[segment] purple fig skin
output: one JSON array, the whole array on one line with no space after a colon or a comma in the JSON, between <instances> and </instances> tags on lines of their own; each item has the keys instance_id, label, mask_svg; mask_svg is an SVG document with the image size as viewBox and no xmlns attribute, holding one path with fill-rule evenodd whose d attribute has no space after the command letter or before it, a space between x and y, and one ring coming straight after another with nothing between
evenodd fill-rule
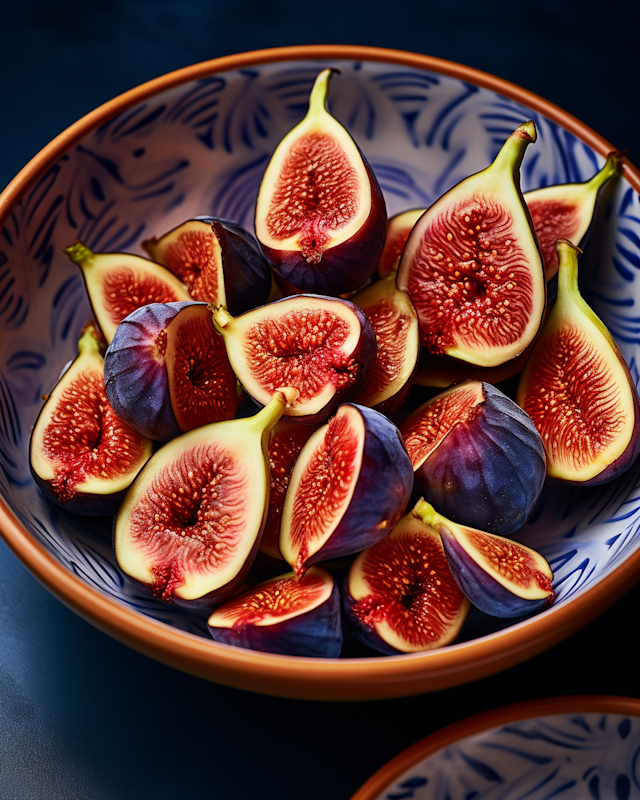
<instances>
[{"instance_id":1,"label":"purple fig skin","mask_svg":"<svg viewBox=\"0 0 640 800\"><path fill-rule=\"evenodd\" d=\"M381 190L372 169L360 152L368 175L371 189L371 207L369 215L360 230L347 240L324 251L320 263L316 265L307 262L300 251L275 250L260 243L262 250L274 271L287 282L304 291L333 296L357 290L374 273L385 245L387 219L386 206Z\"/></svg>"},{"instance_id":2,"label":"purple fig skin","mask_svg":"<svg viewBox=\"0 0 640 800\"><path fill-rule=\"evenodd\" d=\"M525 523L542 490L546 472L546 458L542 440L530 417L502 392L490 384L483 382L482 389L485 399L481 406L481 413L472 421L454 427L415 473L414 498L423 497L443 515L460 524L501 535L513 533Z\"/></svg>"},{"instance_id":3,"label":"purple fig skin","mask_svg":"<svg viewBox=\"0 0 640 800\"><path fill-rule=\"evenodd\" d=\"M394 424L382 414L372 409L354 404L347 404L356 409L363 418L365 426L364 446L360 471L349 506L328 541L304 563L305 568L317 563L338 558L356 553L375 544L387 534L404 514L411 495L413 483L413 468L400 433Z\"/></svg>"},{"instance_id":4,"label":"purple fig skin","mask_svg":"<svg viewBox=\"0 0 640 800\"><path fill-rule=\"evenodd\" d=\"M357 317L361 326L361 334L358 343L351 356L360 366L355 381L341 390L337 390L334 395L322 409L316 413L302 416L295 416L286 412L282 417L292 421L303 424L322 424L337 411L339 406L355 398L369 380L374 369L377 346L375 334L372 327L363 311L350 301L342 298L310 294L295 295L296 298L320 299L347 305ZM236 369L236 374L247 395L261 408L263 404L254 396L243 382L240 374ZM267 305L276 308L279 303L291 301L292 297L284 297ZM231 364L233 368L233 361L230 357Z\"/></svg>"},{"instance_id":5,"label":"purple fig skin","mask_svg":"<svg viewBox=\"0 0 640 800\"><path fill-rule=\"evenodd\" d=\"M340 611L340 595L338 587L335 583L329 599L316 608L282 622L267 626L248 625L236 628L208 627L213 639L224 644L265 652L304 657L336 658L341 654L343 639Z\"/></svg>"},{"instance_id":6,"label":"purple fig skin","mask_svg":"<svg viewBox=\"0 0 640 800\"><path fill-rule=\"evenodd\" d=\"M71 513L84 516L109 516L116 513L126 493L127 488L110 495L79 492L70 500L63 503L58 500L49 483L41 478L30 465L31 474L35 482L45 497L57 507Z\"/></svg>"},{"instance_id":7,"label":"purple fig skin","mask_svg":"<svg viewBox=\"0 0 640 800\"><path fill-rule=\"evenodd\" d=\"M116 414L136 430L149 438L159 441L168 441L181 433L171 406L165 362L154 356L156 338L168 325L181 309L190 304L189 302L175 302L166 304L153 303L135 310L120 323L105 356L104 372L105 376L105 392Z\"/></svg>"},{"instance_id":8,"label":"purple fig skin","mask_svg":"<svg viewBox=\"0 0 640 800\"><path fill-rule=\"evenodd\" d=\"M231 220L216 217L200 216L195 219L209 223L220 245L222 256L226 302L226 306L230 313L235 316L266 303L271 289L271 272L269 264L264 256L256 239L239 224Z\"/></svg>"},{"instance_id":9,"label":"purple fig skin","mask_svg":"<svg viewBox=\"0 0 640 800\"><path fill-rule=\"evenodd\" d=\"M536 613L548 604L550 598L532 599L521 598L510 592L491 576L475 562L453 536L443 528L438 528L452 573L461 590L474 606L490 616L502 618L514 618Z\"/></svg>"}]
</instances>

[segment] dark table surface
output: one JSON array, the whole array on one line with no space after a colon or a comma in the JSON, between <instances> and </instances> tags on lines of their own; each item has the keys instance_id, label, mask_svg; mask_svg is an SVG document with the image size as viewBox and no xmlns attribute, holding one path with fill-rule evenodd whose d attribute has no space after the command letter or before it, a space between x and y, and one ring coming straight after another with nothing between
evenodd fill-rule
<instances>
[{"instance_id":1,"label":"dark table surface","mask_svg":"<svg viewBox=\"0 0 640 800\"><path fill-rule=\"evenodd\" d=\"M570 639L524 664L469 685L415 698L355 704L313 703L260 696L212 684L168 668L124 647L84 622L51 596L0 542L0 800L115 800L121 798L215 798L239 800L345 800L380 766L414 741L458 719L505 703L564 694L610 694L640 697L638 654L639 586ZM302 4L297 0L219 2L192 0L108 0L90 5L74 0L25 0L3 10L0 28L0 62L3 66L0 187L4 186L41 147L73 121L111 97L157 75L207 58L265 47L305 43L354 43L398 48L430 54L486 70L544 96L579 117L640 165L640 122L637 1L623 0L594 14L585 3L555 1L474 3L383 2Z\"/></svg>"}]
</instances>

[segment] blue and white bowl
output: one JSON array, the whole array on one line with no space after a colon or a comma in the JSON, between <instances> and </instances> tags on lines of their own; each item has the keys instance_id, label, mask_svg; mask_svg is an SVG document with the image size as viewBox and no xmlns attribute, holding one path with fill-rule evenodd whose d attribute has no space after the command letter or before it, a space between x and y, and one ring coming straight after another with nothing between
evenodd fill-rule
<instances>
[{"instance_id":1,"label":"blue and white bowl","mask_svg":"<svg viewBox=\"0 0 640 800\"><path fill-rule=\"evenodd\" d=\"M470 718L435 733L405 751L383 767L353 796L354 800L526 800L640 800L640 700L614 697L583 696L539 700L496 709Z\"/></svg>"},{"instance_id":2,"label":"blue and white bowl","mask_svg":"<svg viewBox=\"0 0 640 800\"><path fill-rule=\"evenodd\" d=\"M329 109L351 132L371 164L382 187L390 214L428 205L452 185L489 164L506 137L521 122L533 118L539 133L537 144L529 148L522 169L523 189L588 179L603 164L610 145L577 120L538 97L484 73L424 56L364 47L312 46L247 53L200 64L146 83L96 110L56 138L21 172L0 197L0 528L10 547L39 578L66 603L107 632L147 654L198 675L236 686L298 697L337 698L392 697L441 688L494 672L551 646L601 612L631 586L640 567L640 468L635 467L613 483L587 490L551 484L522 533L522 540L545 554L555 573L556 603L537 617L513 623L480 619L466 628L466 641L442 650L387 658L320 660L282 657L244 651L212 642L199 619L139 594L116 570L110 542L110 520L80 519L51 507L31 480L27 456L30 431L41 406L41 396L51 390L64 364L74 357L80 330L91 316L80 272L61 251L78 238L94 250L141 252L140 240L161 234L196 214L229 217L250 228L260 178L276 145L305 112L310 88L318 72L329 64L340 69L331 86ZM627 163L585 252L581 271L584 293L615 336L637 382L640 353L640 285L640 173Z\"/></svg>"}]
</instances>

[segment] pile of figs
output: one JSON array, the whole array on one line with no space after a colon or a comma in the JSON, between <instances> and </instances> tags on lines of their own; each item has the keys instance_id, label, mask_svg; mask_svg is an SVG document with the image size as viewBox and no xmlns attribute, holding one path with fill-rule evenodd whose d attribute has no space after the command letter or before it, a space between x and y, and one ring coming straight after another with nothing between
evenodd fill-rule
<instances>
[{"instance_id":1,"label":"pile of figs","mask_svg":"<svg viewBox=\"0 0 640 800\"><path fill-rule=\"evenodd\" d=\"M454 187L427 209L409 210L389 220L375 173L349 134L325 109L331 68L316 78L306 117L283 138L268 165L256 201L255 238L233 221L204 216L141 243L151 259L124 253L95 253L79 241L64 250L81 269L95 318L80 339L78 356L49 395L33 430L29 457L34 478L49 500L74 514L115 514L113 532L117 566L141 591L205 617L213 639L226 644L289 655L339 657L345 636L382 655L414 652L447 645L458 637L471 606L495 617L520 618L550 606L554 597L552 570L542 555L518 542L518 532L532 511L547 478L583 485L610 481L633 463L640 449L638 396L626 365L610 334L578 292L578 262L602 186L619 172L624 153L615 152L588 183L547 187L522 195L518 173L525 151L537 139L534 122L524 122L509 136L492 164Z\"/></svg>"}]
</instances>

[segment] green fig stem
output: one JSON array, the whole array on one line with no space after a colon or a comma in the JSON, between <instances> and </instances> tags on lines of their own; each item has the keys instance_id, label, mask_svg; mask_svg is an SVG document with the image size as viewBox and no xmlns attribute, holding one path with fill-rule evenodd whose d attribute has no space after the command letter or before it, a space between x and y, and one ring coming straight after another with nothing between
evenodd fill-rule
<instances>
[{"instance_id":1,"label":"green fig stem","mask_svg":"<svg viewBox=\"0 0 640 800\"><path fill-rule=\"evenodd\" d=\"M613 151L609 153L606 161L601 170L594 175L587 183L588 188L596 192L611 178L620 174L622 162L625 157L627 150L621 151Z\"/></svg>"},{"instance_id":2,"label":"green fig stem","mask_svg":"<svg viewBox=\"0 0 640 800\"><path fill-rule=\"evenodd\" d=\"M275 390L272 400L262 409L255 415L247 420L247 424L257 432L268 433L273 427L283 414L287 407L291 405L299 395L299 391L292 387L283 387Z\"/></svg>"},{"instance_id":3,"label":"green fig stem","mask_svg":"<svg viewBox=\"0 0 640 800\"><path fill-rule=\"evenodd\" d=\"M574 245L567 239L558 239L555 243L555 247L559 262L558 271L558 297L561 298L580 296L578 286L578 253L582 252L578 247Z\"/></svg>"},{"instance_id":4,"label":"green fig stem","mask_svg":"<svg viewBox=\"0 0 640 800\"><path fill-rule=\"evenodd\" d=\"M80 354L92 354L94 353L101 354L100 336L94 326L89 324L83 332L78 344L78 350Z\"/></svg>"},{"instance_id":5,"label":"green fig stem","mask_svg":"<svg viewBox=\"0 0 640 800\"><path fill-rule=\"evenodd\" d=\"M413 509L413 513L423 521L424 523L437 530L437 524L449 522L437 512L432 505L425 501L422 497L416 504Z\"/></svg>"},{"instance_id":6,"label":"green fig stem","mask_svg":"<svg viewBox=\"0 0 640 800\"><path fill-rule=\"evenodd\" d=\"M76 241L74 244L68 247L64 248L63 252L68 256L70 260L80 266L86 261L94 257L94 253L80 241Z\"/></svg>"},{"instance_id":7,"label":"green fig stem","mask_svg":"<svg viewBox=\"0 0 640 800\"><path fill-rule=\"evenodd\" d=\"M324 70L317 76L310 94L309 101L309 106L307 116L313 116L324 112L326 100L328 93L328 85L333 74L340 71L334 68L329 68Z\"/></svg>"},{"instance_id":8,"label":"green fig stem","mask_svg":"<svg viewBox=\"0 0 640 800\"><path fill-rule=\"evenodd\" d=\"M233 321L233 317L224 306L218 305L219 306L212 305L208 305L209 310L212 314L213 323L216 330L219 334L224 335L225 329L229 323Z\"/></svg>"},{"instance_id":9,"label":"green fig stem","mask_svg":"<svg viewBox=\"0 0 640 800\"><path fill-rule=\"evenodd\" d=\"M537 137L536 127L533 121L529 121L520 125L507 139L489 169L499 172L504 171L514 175L518 173L525 152L528 145L536 141Z\"/></svg>"}]
</instances>

